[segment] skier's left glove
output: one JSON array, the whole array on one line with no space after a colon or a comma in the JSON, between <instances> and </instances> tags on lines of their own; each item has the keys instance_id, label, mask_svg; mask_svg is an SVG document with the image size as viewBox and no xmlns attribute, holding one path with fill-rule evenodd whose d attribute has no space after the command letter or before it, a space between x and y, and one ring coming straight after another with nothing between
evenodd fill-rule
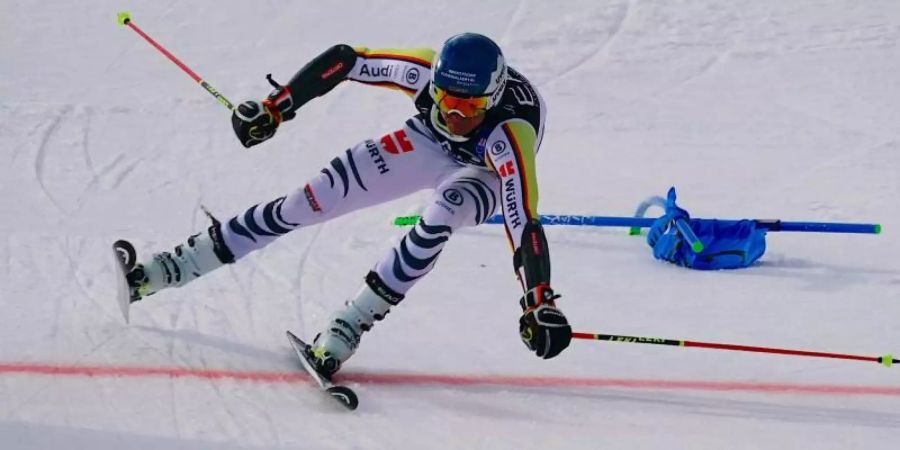
<instances>
[{"instance_id":1,"label":"skier's left glove","mask_svg":"<svg viewBox=\"0 0 900 450\"><path fill-rule=\"evenodd\" d=\"M520 336L525 345L539 357L545 359L553 358L565 349L570 343L572 331L565 316L555 305L555 300L559 298L547 284L539 284L525 293L520 300L520 304L524 312L519 320Z\"/></svg>"},{"instance_id":2,"label":"skier's left glove","mask_svg":"<svg viewBox=\"0 0 900 450\"><path fill-rule=\"evenodd\" d=\"M231 119L234 130L239 140L247 148L265 141L273 137L279 125L284 121L290 120L295 117L295 110L290 90L285 86L278 85L269 75L269 80L275 88L269 96L261 102L253 100L249 100L242 103L235 108Z\"/></svg>"}]
</instances>

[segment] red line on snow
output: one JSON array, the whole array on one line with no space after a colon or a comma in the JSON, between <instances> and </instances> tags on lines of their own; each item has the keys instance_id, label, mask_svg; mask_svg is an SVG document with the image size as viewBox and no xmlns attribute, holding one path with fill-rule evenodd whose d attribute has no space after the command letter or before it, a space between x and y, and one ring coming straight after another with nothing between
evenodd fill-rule
<instances>
[{"instance_id":1,"label":"red line on snow","mask_svg":"<svg viewBox=\"0 0 900 450\"><path fill-rule=\"evenodd\" d=\"M497 386L518 387L572 387L619 388L653 390L735 391L739 392L832 395L900 396L900 387L879 386L811 384L717 381L556 377L504 376L500 375L439 375L421 374L349 372L338 377L341 382L354 382L364 384L391 385ZM269 372L161 367L66 365L8 363L0 365L0 375L82 376L87 377L171 377L175 378L224 379L270 383L304 383L309 381L306 375L298 372Z\"/></svg>"},{"instance_id":2,"label":"red line on snow","mask_svg":"<svg viewBox=\"0 0 900 450\"><path fill-rule=\"evenodd\" d=\"M341 380L354 381L362 383L385 384L486 385L514 386L519 387L603 387L660 390L738 391L764 393L792 393L834 395L867 395L900 396L900 387L845 385L805 384L752 382L677 380L596 378L550 377L463 375L440 375L349 373Z\"/></svg>"}]
</instances>

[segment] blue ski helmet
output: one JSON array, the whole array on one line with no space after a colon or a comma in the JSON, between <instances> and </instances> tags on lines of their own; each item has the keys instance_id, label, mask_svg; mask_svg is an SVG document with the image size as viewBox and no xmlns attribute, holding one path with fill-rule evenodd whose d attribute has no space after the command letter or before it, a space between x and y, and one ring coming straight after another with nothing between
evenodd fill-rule
<instances>
[{"instance_id":1,"label":"blue ski helmet","mask_svg":"<svg viewBox=\"0 0 900 450\"><path fill-rule=\"evenodd\" d=\"M469 97L490 96L488 108L498 104L507 79L507 70L505 60L501 50L495 42L486 36L475 33L463 33L451 37L443 45L432 66L432 85L451 93Z\"/></svg>"}]
</instances>

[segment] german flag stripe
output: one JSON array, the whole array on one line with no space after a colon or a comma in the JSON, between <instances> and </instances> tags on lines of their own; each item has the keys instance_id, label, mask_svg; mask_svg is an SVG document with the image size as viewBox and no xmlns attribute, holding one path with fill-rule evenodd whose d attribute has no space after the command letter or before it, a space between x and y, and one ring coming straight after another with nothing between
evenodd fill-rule
<instances>
[{"instance_id":1,"label":"german flag stripe","mask_svg":"<svg viewBox=\"0 0 900 450\"><path fill-rule=\"evenodd\" d=\"M512 252L515 252L516 249L515 244L508 226L508 224L504 223L504 228L508 243Z\"/></svg>"},{"instance_id":2,"label":"german flag stripe","mask_svg":"<svg viewBox=\"0 0 900 450\"><path fill-rule=\"evenodd\" d=\"M431 63L422 59L417 58L409 56L402 55L388 54L370 54L362 56L368 59L390 59L399 60L416 64L423 66L429 69L431 68Z\"/></svg>"},{"instance_id":3,"label":"german flag stripe","mask_svg":"<svg viewBox=\"0 0 900 450\"><path fill-rule=\"evenodd\" d=\"M502 126L507 139L511 144L516 162L519 177L522 185L523 201L523 207L528 220L536 218L536 209L538 197L534 159L534 130L528 123L506 122Z\"/></svg>"},{"instance_id":4,"label":"german flag stripe","mask_svg":"<svg viewBox=\"0 0 900 450\"><path fill-rule=\"evenodd\" d=\"M379 49L370 51L366 48L357 48L356 51L358 55L368 59L388 59L404 61L422 66L430 70L432 63L430 58L435 52L430 49L413 49L405 50Z\"/></svg>"},{"instance_id":5,"label":"german flag stripe","mask_svg":"<svg viewBox=\"0 0 900 450\"><path fill-rule=\"evenodd\" d=\"M515 246L508 226L504 221L504 229L507 239L511 251L515 252ZM490 158L485 158L485 162L492 171L496 172L496 171ZM503 207L501 203L500 209L503 211Z\"/></svg>"}]
</instances>

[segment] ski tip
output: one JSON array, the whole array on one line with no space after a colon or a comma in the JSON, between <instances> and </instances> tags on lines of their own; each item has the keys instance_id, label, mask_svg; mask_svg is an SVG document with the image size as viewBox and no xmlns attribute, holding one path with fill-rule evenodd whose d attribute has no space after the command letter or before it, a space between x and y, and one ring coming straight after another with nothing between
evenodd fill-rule
<instances>
[{"instance_id":1,"label":"ski tip","mask_svg":"<svg viewBox=\"0 0 900 450\"><path fill-rule=\"evenodd\" d=\"M331 386L325 391L349 410L355 410L358 406L358 399L354 391L344 386Z\"/></svg>"},{"instance_id":2,"label":"ski tip","mask_svg":"<svg viewBox=\"0 0 900 450\"><path fill-rule=\"evenodd\" d=\"M113 243L112 247L118 259L122 264L123 271L127 272L134 268L137 263L137 259L136 250L132 244L126 240L120 239Z\"/></svg>"},{"instance_id":3,"label":"ski tip","mask_svg":"<svg viewBox=\"0 0 900 450\"><path fill-rule=\"evenodd\" d=\"M129 312L131 303L127 285L125 278L129 268L134 267L136 259L136 253L133 246L125 240L118 240L112 246L112 253L114 268L117 273L116 290L117 288L117 300L124 320L126 324L130 324Z\"/></svg>"},{"instance_id":4,"label":"ski tip","mask_svg":"<svg viewBox=\"0 0 900 450\"><path fill-rule=\"evenodd\" d=\"M288 339L291 344L296 348L305 348L308 344L293 333L289 330L286 330L285 332Z\"/></svg>"}]
</instances>

